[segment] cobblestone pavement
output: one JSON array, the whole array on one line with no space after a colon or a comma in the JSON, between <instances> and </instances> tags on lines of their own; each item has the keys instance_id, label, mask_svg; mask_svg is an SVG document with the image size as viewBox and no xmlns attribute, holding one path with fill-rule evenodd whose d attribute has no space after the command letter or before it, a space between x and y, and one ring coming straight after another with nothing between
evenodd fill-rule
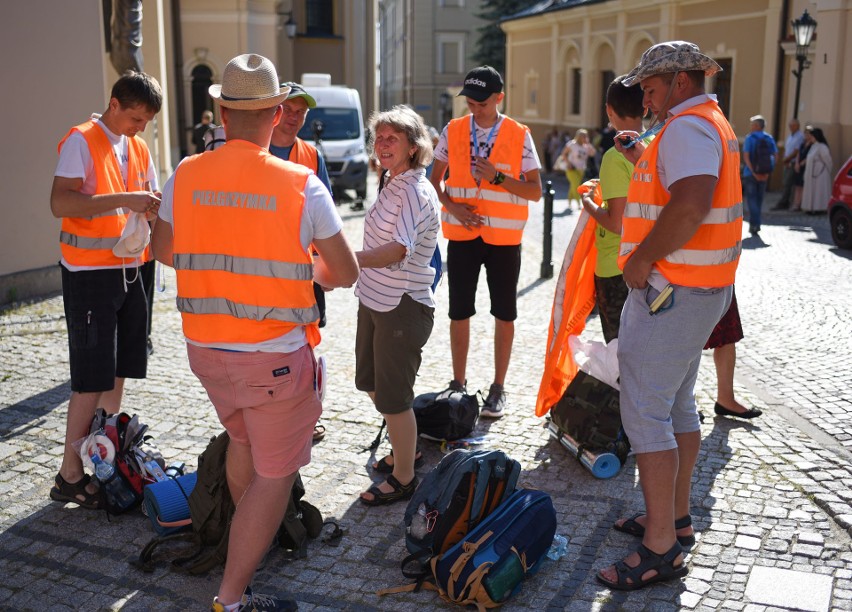
<instances>
[{"instance_id":1,"label":"cobblestone pavement","mask_svg":"<svg viewBox=\"0 0 852 612\"><path fill-rule=\"evenodd\" d=\"M637 541L610 529L613 520L643 508L633 458L614 479L596 480L549 437L534 411L555 282L540 279L542 205L536 204L525 237L515 349L507 385L511 407L503 420L478 423L477 432L524 464L522 483L551 493L558 515L559 531L569 539L568 553L558 562L549 561L504 608L508 610L816 610L852 610L852 385L849 254L832 248L826 218L768 212L760 239L747 238L736 289L747 338L740 344L736 391L744 403L765 408L764 416L750 423L712 417L715 377L709 351L703 360L697 396L708 418L702 426L703 444L694 480L693 515L699 533L686 579L628 594L611 592L595 583L594 572L631 551ZM53 297L0 313L0 608L18 610L179 610L208 608L222 574L220 569L200 578L171 573L164 558L151 575L127 565L153 535L148 520L138 513L108 519L104 514L49 502L47 493L60 461L68 396L67 341L60 297ZM356 301L350 289L328 294L328 322L320 352L328 357L330 381L323 418L329 433L314 449L313 462L303 472L308 498L347 531L338 547L312 541L307 560L288 561L275 550L255 580L255 589L295 596L302 610L421 610L447 607L432 592L376 597L377 589L405 583L398 566L404 554L401 520L405 504L367 509L356 498L370 484L369 454L362 450L375 436L380 420L366 396L353 388ZM166 291L156 295L153 336L156 349L146 381L128 381L124 409L141 416L167 460L183 460L193 467L205 443L221 429L203 390L189 370L174 301L174 276L166 274ZM444 282L432 337L425 350L416 392L442 389L451 377ZM469 387L487 389L492 372L492 330L483 281L478 298L481 314L473 319ZM577 214L566 214L564 179L555 179L554 258L556 273ZM359 246L363 214L341 207L348 237ZM429 469L442 456L437 446L422 442ZM587 338L601 339L598 321L589 320Z\"/></svg>"}]
</instances>

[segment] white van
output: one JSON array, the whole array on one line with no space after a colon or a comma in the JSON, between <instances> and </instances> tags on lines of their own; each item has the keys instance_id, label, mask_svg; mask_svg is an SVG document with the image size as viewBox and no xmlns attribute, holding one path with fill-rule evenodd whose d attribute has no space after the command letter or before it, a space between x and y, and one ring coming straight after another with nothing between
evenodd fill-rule
<instances>
[{"instance_id":1,"label":"white van","mask_svg":"<svg viewBox=\"0 0 852 612\"><path fill-rule=\"evenodd\" d=\"M325 159L334 194L335 202L339 204L345 189L355 190L357 202L362 202L366 197L367 186L368 156L366 150L364 124L358 91L344 86L332 85L330 74L314 73L304 73L299 84L317 101L317 106L309 110L306 121L298 136L304 140L317 144Z\"/></svg>"}]
</instances>

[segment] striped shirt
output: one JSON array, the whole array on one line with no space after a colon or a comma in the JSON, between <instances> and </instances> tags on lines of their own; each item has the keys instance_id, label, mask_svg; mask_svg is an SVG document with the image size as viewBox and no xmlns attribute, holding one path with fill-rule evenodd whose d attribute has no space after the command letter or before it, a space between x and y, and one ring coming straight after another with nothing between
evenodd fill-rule
<instances>
[{"instance_id":1,"label":"striped shirt","mask_svg":"<svg viewBox=\"0 0 852 612\"><path fill-rule=\"evenodd\" d=\"M406 252L401 261L382 268L362 268L355 291L362 305L379 312L388 312L398 306L403 295L407 293L416 301L433 308L435 303L431 287L436 271L430 264L436 245L440 226L438 198L433 186L426 178L424 169L410 169L398 175L386 183L373 206L368 211L365 218L363 250L371 250L393 241L405 246Z\"/></svg>"}]
</instances>

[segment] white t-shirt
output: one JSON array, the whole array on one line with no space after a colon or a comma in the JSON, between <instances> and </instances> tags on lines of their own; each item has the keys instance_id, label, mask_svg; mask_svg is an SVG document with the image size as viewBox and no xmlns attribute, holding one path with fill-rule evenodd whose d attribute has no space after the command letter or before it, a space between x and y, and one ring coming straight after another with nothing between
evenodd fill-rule
<instances>
[{"instance_id":1,"label":"white t-shirt","mask_svg":"<svg viewBox=\"0 0 852 612\"><path fill-rule=\"evenodd\" d=\"M526 131L520 172L524 173L535 170L540 170L541 164L530 132ZM489 136L493 127L484 128L474 123L479 156L488 158L499 131L499 126L489 141ZM448 162L448 125L443 130L438 143L434 151L435 158L445 163ZM471 141L471 155L473 155L475 147ZM502 122L502 114L498 118L498 122ZM469 122L469 115L467 115L467 119Z\"/></svg>"},{"instance_id":2,"label":"white t-shirt","mask_svg":"<svg viewBox=\"0 0 852 612\"><path fill-rule=\"evenodd\" d=\"M79 131L74 131L66 140L62 146L54 175L58 177L84 180L79 193L87 195L92 195L96 193L97 181L93 160L85 137ZM113 151L119 163L122 178L126 186L127 180L128 150L128 140L126 136L112 133L104 124L99 121L100 114L93 114L92 118L95 122L104 132L112 145ZM120 269L124 267L136 267L141 264L138 258L124 265L108 266L72 266L63 257L60 263L70 271L80 271L100 269ZM153 159L149 156L147 179L150 183L152 191L156 191L158 187L157 174L153 165ZM130 212L129 209L123 208L124 213Z\"/></svg>"},{"instance_id":3,"label":"white t-shirt","mask_svg":"<svg viewBox=\"0 0 852 612\"><path fill-rule=\"evenodd\" d=\"M362 304L375 311L387 312L398 306L403 295L407 293L416 301L430 307L435 308L434 296L431 289L436 271L430 265L437 241L440 224L439 214L440 206L434 187L426 178L424 169L410 169L388 181L380 193L375 204L368 211L365 218L363 245L364 250L374 249L390 242L397 242L407 248L403 260L383 268L363 268L360 273L355 292Z\"/></svg>"},{"instance_id":4,"label":"white t-shirt","mask_svg":"<svg viewBox=\"0 0 852 612\"><path fill-rule=\"evenodd\" d=\"M307 249L313 240L331 238L342 230L343 225L330 194L316 175L311 173L308 178L305 188L305 200L300 229L300 241L303 248ZM307 343L304 327L298 326L294 329L280 337L258 343L201 343L185 339L189 343L199 346L245 352L275 352L288 353L299 349ZM174 173L163 186L161 203L158 214L159 219L173 225Z\"/></svg>"}]
</instances>

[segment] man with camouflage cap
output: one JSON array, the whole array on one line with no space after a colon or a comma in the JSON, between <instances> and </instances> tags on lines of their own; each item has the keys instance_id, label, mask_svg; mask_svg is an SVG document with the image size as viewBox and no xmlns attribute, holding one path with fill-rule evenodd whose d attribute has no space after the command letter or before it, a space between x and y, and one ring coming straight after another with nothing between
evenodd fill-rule
<instances>
[{"instance_id":1,"label":"man with camouflage cap","mask_svg":"<svg viewBox=\"0 0 852 612\"><path fill-rule=\"evenodd\" d=\"M694 391L702 348L714 327L728 307L741 248L742 214L739 148L737 138L714 98L704 92L704 79L721 69L693 43L674 41L653 45L623 81L626 86L639 82L643 92L643 102L664 124L658 135L647 147L637 140L636 132L620 132L615 145L635 167L628 191L618 261L630 291L622 313L618 352L620 371L622 421L636 455L646 511L615 523L615 529L644 538L636 552L598 573L598 580L616 590L634 590L653 583L686 576L684 549L695 544L689 505L691 477L701 443Z\"/></svg>"}]
</instances>

